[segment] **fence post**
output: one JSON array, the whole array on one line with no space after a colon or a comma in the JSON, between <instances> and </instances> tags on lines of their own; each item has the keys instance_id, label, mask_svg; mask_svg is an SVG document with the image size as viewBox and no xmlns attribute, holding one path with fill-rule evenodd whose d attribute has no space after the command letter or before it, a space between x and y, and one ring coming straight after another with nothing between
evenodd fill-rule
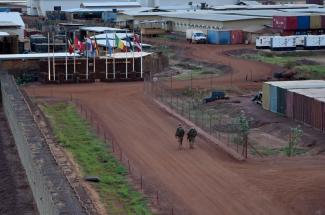
<instances>
[{"instance_id":1,"label":"fence post","mask_svg":"<svg viewBox=\"0 0 325 215\"><path fill-rule=\"evenodd\" d=\"M211 126L211 119L212 121L211 116L209 116L209 131L211 135L212 132L211 128L212 124Z\"/></svg>"},{"instance_id":2,"label":"fence post","mask_svg":"<svg viewBox=\"0 0 325 215\"><path fill-rule=\"evenodd\" d=\"M188 108L189 112L188 115L188 119L191 120L191 114L190 101L188 104Z\"/></svg>"}]
</instances>

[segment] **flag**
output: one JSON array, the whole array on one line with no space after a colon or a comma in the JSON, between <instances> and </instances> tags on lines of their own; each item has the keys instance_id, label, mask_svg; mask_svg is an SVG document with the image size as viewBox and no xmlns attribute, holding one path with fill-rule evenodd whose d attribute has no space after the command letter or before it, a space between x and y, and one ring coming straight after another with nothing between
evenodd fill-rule
<instances>
[{"instance_id":1,"label":"flag","mask_svg":"<svg viewBox=\"0 0 325 215\"><path fill-rule=\"evenodd\" d=\"M79 41L78 36L75 36L74 41L74 47L79 50L80 50L80 45Z\"/></svg>"},{"instance_id":2,"label":"flag","mask_svg":"<svg viewBox=\"0 0 325 215\"><path fill-rule=\"evenodd\" d=\"M134 52L134 48L131 42L131 41L130 37L126 34L126 42L128 43L129 49L133 52Z\"/></svg>"},{"instance_id":3,"label":"flag","mask_svg":"<svg viewBox=\"0 0 325 215\"><path fill-rule=\"evenodd\" d=\"M93 47L92 42L90 38L86 38L86 50L88 54L92 52L93 52Z\"/></svg>"},{"instance_id":4,"label":"flag","mask_svg":"<svg viewBox=\"0 0 325 215\"><path fill-rule=\"evenodd\" d=\"M134 45L137 51L138 52L142 51L142 49L139 35L135 34L134 35Z\"/></svg>"},{"instance_id":5,"label":"flag","mask_svg":"<svg viewBox=\"0 0 325 215\"><path fill-rule=\"evenodd\" d=\"M73 42L73 40L72 42L70 37L68 40L68 50L71 55L74 51Z\"/></svg>"},{"instance_id":6,"label":"flag","mask_svg":"<svg viewBox=\"0 0 325 215\"><path fill-rule=\"evenodd\" d=\"M109 51L109 55L112 56L112 48L110 44L110 41L108 40L107 33L106 34L106 49L107 47Z\"/></svg>"},{"instance_id":7,"label":"flag","mask_svg":"<svg viewBox=\"0 0 325 215\"><path fill-rule=\"evenodd\" d=\"M99 49L96 38L94 35L94 42L93 46L94 56L97 56L95 55L99 56Z\"/></svg>"},{"instance_id":8,"label":"flag","mask_svg":"<svg viewBox=\"0 0 325 215\"><path fill-rule=\"evenodd\" d=\"M115 43L118 49L123 50L125 49L125 46L122 40L116 35L115 36Z\"/></svg>"}]
</instances>

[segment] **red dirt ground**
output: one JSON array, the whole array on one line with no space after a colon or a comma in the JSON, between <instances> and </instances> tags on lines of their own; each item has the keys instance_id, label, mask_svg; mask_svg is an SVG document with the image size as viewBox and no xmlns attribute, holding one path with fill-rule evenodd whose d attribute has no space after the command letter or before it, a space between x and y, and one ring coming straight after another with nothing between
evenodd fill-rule
<instances>
[{"instance_id":1,"label":"red dirt ground","mask_svg":"<svg viewBox=\"0 0 325 215\"><path fill-rule=\"evenodd\" d=\"M195 150L177 150L177 144L173 133L178 123L176 119L161 110L149 99L143 95L143 83L125 83L105 84L100 83L96 84L89 84L54 86L33 86L27 87L27 92L34 96L52 96L60 98L77 98L93 112L118 142L127 156L148 181L164 192L175 208L178 214L245 214L249 215L254 214L325 214L325 173L324 169L325 157L311 157L264 159L257 160L251 159L242 163L233 160L212 144L199 137L197 141L197 146ZM262 76L265 71L255 72ZM262 63L260 69L264 68Z\"/></svg>"},{"instance_id":2,"label":"red dirt ground","mask_svg":"<svg viewBox=\"0 0 325 215\"><path fill-rule=\"evenodd\" d=\"M232 79L232 85L242 89L256 89L261 87L261 80L266 80L272 77L272 72L280 68L279 67L261 62L251 61L236 58L226 55L224 52L232 50L245 49L252 49L252 46L244 45L227 46L203 44L189 44L182 41L175 41L151 39L146 39L148 43L158 46L162 45L170 47L176 54L179 57L212 64L221 64L230 66L234 72L213 79L214 86L230 86L231 81ZM210 85L210 79L204 80L194 80L193 85L197 87L205 87ZM175 81L173 86L176 88L182 88L189 85L188 81ZM253 81L246 81L246 77L250 80L251 76Z\"/></svg>"}]
</instances>

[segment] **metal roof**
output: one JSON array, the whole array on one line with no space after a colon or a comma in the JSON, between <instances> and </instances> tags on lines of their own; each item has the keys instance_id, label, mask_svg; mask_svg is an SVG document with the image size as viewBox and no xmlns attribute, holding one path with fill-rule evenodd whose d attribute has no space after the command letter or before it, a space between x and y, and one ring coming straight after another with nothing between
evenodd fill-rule
<instances>
[{"instance_id":1,"label":"metal roof","mask_svg":"<svg viewBox=\"0 0 325 215\"><path fill-rule=\"evenodd\" d=\"M0 32L0 37L3 36L8 36L10 35L6 32Z\"/></svg>"},{"instance_id":2,"label":"metal roof","mask_svg":"<svg viewBox=\"0 0 325 215\"><path fill-rule=\"evenodd\" d=\"M108 34L103 33L105 34L100 34L90 37L91 39L96 38L97 41L102 40L106 40L106 36L107 34L107 39L115 39L115 35L119 38L123 40L124 39L128 36L128 37L133 38L133 33L106 33Z\"/></svg>"},{"instance_id":3,"label":"metal roof","mask_svg":"<svg viewBox=\"0 0 325 215\"><path fill-rule=\"evenodd\" d=\"M165 17L173 18L188 19L200 20L215 21L236 21L241 20L260 19L269 19L269 17L253 16L234 15L218 14L200 14L198 15L197 13L189 12L190 13L172 14L166 14L162 16Z\"/></svg>"},{"instance_id":4,"label":"metal roof","mask_svg":"<svg viewBox=\"0 0 325 215\"><path fill-rule=\"evenodd\" d=\"M98 46L105 47L107 47L106 40L98 40L97 42ZM115 41L116 40L111 39L109 40L108 41L111 47L115 47L113 48L117 47ZM148 48L146 47L153 47L149 44L142 43L142 47L144 48L144 47ZM128 41L127 43L125 40L122 40L122 42L123 42L125 46L129 47ZM131 45L134 46L134 44L135 43L131 42Z\"/></svg>"},{"instance_id":5,"label":"metal roof","mask_svg":"<svg viewBox=\"0 0 325 215\"><path fill-rule=\"evenodd\" d=\"M1 22L4 23L0 26L6 26L3 24L8 23L8 26L18 26L25 27L25 25L21 17L20 13L16 12L0 12L0 24Z\"/></svg>"},{"instance_id":6,"label":"metal roof","mask_svg":"<svg viewBox=\"0 0 325 215\"><path fill-rule=\"evenodd\" d=\"M0 57L0 61L3 60L16 60L33 59L39 59L43 58L44 59L49 57L53 57L53 53L30 53L28 54L1 54ZM66 56L70 57L70 58L74 56L74 53L70 55L70 53L63 52L61 53L54 53L54 57L57 58L65 58ZM77 58L80 55L76 54L75 55Z\"/></svg>"},{"instance_id":7,"label":"metal roof","mask_svg":"<svg viewBox=\"0 0 325 215\"><path fill-rule=\"evenodd\" d=\"M300 89L291 90L289 91L297 93L299 94L304 95L308 97L317 98L325 98L325 87L324 88L320 88L304 89Z\"/></svg>"},{"instance_id":8,"label":"metal roof","mask_svg":"<svg viewBox=\"0 0 325 215\"><path fill-rule=\"evenodd\" d=\"M234 10L220 11L216 11L217 13L222 14L230 14L237 15L254 16L271 17L275 16L290 15L294 16L303 15L308 15L309 13L304 14L293 11L291 9L286 12L279 10L271 9L273 10L248 10L244 9L246 10Z\"/></svg>"},{"instance_id":9,"label":"metal roof","mask_svg":"<svg viewBox=\"0 0 325 215\"><path fill-rule=\"evenodd\" d=\"M152 54L153 53L145 52L119 52L112 54L112 55L111 57L108 53L107 57L109 58L122 59L126 59L141 58L141 56L144 57ZM105 55L104 57L100 57L105 59Z\"/></svg>"},{"instance_id":10,"label":"metal roof","mask_svg":"<svg viewBox=\"0 0 325 215\"><path fill-rule=\"evenodd\" d=\"M141 4L138 2L90 2L92 3L87 2L85 3L81 3L81 7L141 7Z\"/></svg>"},{"instance_id":11,"label":"metal roof","mask_svg":"<svg viewBox=\"0 0 325 215\"><path fill-rule=\"evenodd\" d=\"M91 27L81 27L80 30L89 31L89 32L104 33L105 31L112 32L124 32L127 30L125 29L115 28L107 27L93 26Z\"/></svg>"}]
</instances>

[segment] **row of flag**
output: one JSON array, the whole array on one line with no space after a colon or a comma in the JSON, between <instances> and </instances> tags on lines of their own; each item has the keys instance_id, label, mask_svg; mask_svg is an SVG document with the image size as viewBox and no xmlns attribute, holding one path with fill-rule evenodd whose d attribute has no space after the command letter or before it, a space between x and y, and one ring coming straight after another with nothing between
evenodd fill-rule
<instances>
[{"instance_id":1,"label":"row of flag","mask_svg":"<svg viewBox=\"0 0 325 215\"><path fill-rule=\"evenodd\" d=\"M86 53L89 54L91 53L92 55L99 56L99 47L95 36L93 40L87 36L84 41L79 40L78 36L69 36L68 43L68 50L71 55L75 50L77 50L82 54ZM121 50L122 51L128 51L128 47L130 51L134 52L135 51L139 52L143 50L142 49L139 35L135 34L133 36L133 45L131 39L126 33L126 42L129 46L127 47L121 39L115 34L115 42L116 48ZM106 48L107 46L109 55L111 56L113 51L113 46L112 48L106 33Z\"/></svg>"}]
</instances>

